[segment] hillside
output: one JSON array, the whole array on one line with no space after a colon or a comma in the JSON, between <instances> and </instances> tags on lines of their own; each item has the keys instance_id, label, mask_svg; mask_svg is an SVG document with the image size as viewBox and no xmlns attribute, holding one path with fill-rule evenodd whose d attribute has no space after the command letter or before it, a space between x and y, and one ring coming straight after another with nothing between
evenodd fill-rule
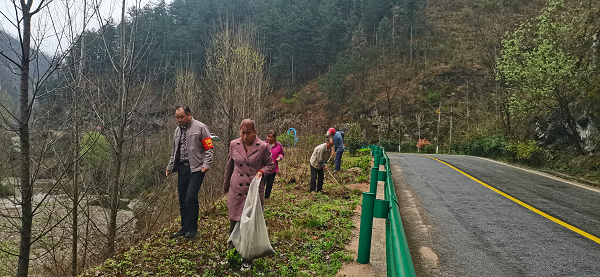
<instances>
[{"instance_id":1,"label":"hillside","mask_svg":"<svg viewBox=\"0 0 600 277\"><path fill-rule=\"evenodd\" d=\"M11 100L13 105L17 103L19 96L19 84L20 80L18 67L11 63L4 57L0 56L0 93L5 92L7 93ZM14 61L19 61L21 50L19 40L7 33L0 30L0 51L9 58ZM31 66L34 72L44 72L48 69L51 59L42 53L40 57L33 60ZM39 67L37 66L39 61Z\"/></svg>"}]
</instances>

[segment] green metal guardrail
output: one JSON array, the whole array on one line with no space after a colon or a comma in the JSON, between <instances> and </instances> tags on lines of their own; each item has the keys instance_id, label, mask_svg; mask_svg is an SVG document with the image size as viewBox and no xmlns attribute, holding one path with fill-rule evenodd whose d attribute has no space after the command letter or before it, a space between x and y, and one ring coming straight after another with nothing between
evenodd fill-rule
<instances>
[{"instance_id":1,"label":"green metal guardrail","mask_svg":"<svg viewBox=\"0 0 600 277\"><path fill-rule=\"evenodd\" d=\"M406 237L399 212L398 203L391 174L389 158L384 149L376 145L370 145L374 159L374 165L371 171L370 191L363 193L363 198L357 262L364 264L369 263L370 259L370 250L372 233L373 217L386 219L386 254L387 276L416 276ZM384 191L385 195L385 200L376 199L377 181L385 181ZM379 171L379 165L385 165L385 171Z\"/></svg>"}]
</instances>

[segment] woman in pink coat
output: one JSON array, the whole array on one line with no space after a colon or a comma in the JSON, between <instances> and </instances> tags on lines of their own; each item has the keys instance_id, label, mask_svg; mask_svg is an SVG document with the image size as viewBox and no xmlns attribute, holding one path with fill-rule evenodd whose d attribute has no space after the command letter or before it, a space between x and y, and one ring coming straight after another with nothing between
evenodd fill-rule
<instances>
[{"instance_id":1,"label":"woman in pink coat","mask_svg":"<svg viewBox=\"0 0 600 277\"><path fill-rule=\"evenodd\" d=\"M240 128L240 138L231 141L229 151L228 160L225 171L223 190L228 193L228 198L227 202L230 222L230 235L237 222L241 221L241 216L250 184L254 178L261 178L259 189L262 204L264 205L265 182L262 177L272 173L275 166L271 157L271 152L268 145L256 136L257 133L254 121L245 118L241 123ZM242 260L242 271L250 270L251 265L251 261ZM233 245L230 242L229 249L233 249Z\"/></svg>"},{"instance_id":2,"label":"woman in pink coat","mask_svg":"<svg viewBox=\"0 0 600 277\"><path fill-rule=\"evenodd\" d=\"M267 132L267 139L265 142L268 144L271 151L271 156L273 160L275 166L273 172L270 174L266 175L266 184L265 199L269 199L273 185L276 174L279 172L278 162L284 158L284 153L282 144L278 142L276 138L277 136L275 131L271 130Z\"/></svg>"}]
</instances>

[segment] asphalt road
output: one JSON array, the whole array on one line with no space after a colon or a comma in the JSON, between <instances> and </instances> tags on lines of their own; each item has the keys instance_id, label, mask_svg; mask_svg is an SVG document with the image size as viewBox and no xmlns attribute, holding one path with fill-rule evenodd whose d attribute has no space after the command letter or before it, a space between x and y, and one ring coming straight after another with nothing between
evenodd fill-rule
<instances>
[{"instance_id":1,"label":"asphalt road","mask_svg":"<svg viewBox=\"0 0 600 277\"><path fill-rule=\"evenodd\" d=\"M413 260L419 276L600 276L600 202L600 191L580 187L566 182L488 160L469 156L429 155L447 163L488 185L522 202L518 203L472 179L445 164L430 158L417 155L389 153L396 190ZM547 218L531 209L546 213Z\"/></svg>"}]
</instances>

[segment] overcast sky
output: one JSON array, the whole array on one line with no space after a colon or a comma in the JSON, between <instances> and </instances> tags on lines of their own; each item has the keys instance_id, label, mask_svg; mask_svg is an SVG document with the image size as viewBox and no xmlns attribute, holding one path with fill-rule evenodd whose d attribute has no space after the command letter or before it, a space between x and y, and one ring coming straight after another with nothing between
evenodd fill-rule
<instances>
[{"instance_id":1,"label":"overcast sky","mask_svg":"<svg viewBox=\"0 0 600 277\"><path fill-rule=\"evenodd\" d=\"M48 7L34 17L32 24L32 35L41 48L46 54L53 55L64 50L71 40L72 34L80 34L83 28L84 1L87 1L87 18L93 13L92 6L100 6L100 16L104 22L110 17L114 18L117 22L120 21L120 13L122 1L118 0L54 0L49 3ZM10 0L0 0L0 29L16 37L18 33L16 27L12 25L16 22L15 10ZM142 7L149 3L155 3L159 0L126 0L126 7L131 7L138 4ZM99 27L99 16L95 16L88 20L86 29L94 29ZM41 0L34 0L34 7L38 6ZM70 21L74 23L72 28L68 28ZM172 0L166 0L167 4Z\"/></svg>"}]
</instances>

